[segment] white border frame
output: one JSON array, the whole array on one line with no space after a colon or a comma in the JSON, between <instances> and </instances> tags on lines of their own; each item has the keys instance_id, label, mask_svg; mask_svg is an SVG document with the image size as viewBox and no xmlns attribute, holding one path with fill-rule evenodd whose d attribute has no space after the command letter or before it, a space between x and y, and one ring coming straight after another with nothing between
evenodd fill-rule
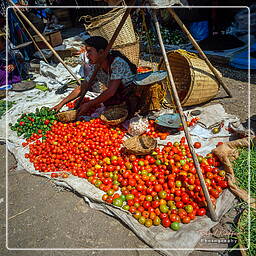
<instances>
[{"instance_id":1,"label":"white border frame","mask_svg":"<svg viewBox=\"0 0 256 256\"><path fill-rule=\"evenodd\" d=\"M141 251L150 251L154 250L156 251L160 250L167 251L167 250L174 251L172 250L179 251L193 250L200 251L224 251L229 250L236 251L241 250L245 251L250 248L251 230L251 221L250 214L251 212L249 207L248 222L249 227L248 238L248 247L243 249L237 248L227 248L229 249L221 248L157 248L152 248L145 243L149 248L84 248L12 248L8 247L8 150L7 146L8 140L8 114L6 114L6 224L6 234L5 245L7 250L14 251L91 251L95 250L102 251L109 251L113 250L128 251L136 250ZM250 89L250 8L247 6L15 6L22 9L32 8L37 9L53 8L54 9L60 8L89 9L94 8L98 9L101 8L105 9L116 8L130 8L163 9L170 8L174 9L189 8L187 9L193 8L206 9L215 8L219 9L234 8L241 9L246 8L248 11L248 125L249 130L251 126L250 119L250 96L251 98ZM250 154L248 154L248 193L250 196L250 191L251 187L250 184L251 180L250 171L251 171L250 164ZM13 5L6 8L6 28L7 34L9 30L8 17L8 9L14 9ZM8 64L8 53L7 40L8 36L6 34L6 67ZM8 85L8 73L6 69L6 85ZM7 109L8 94L6 97L6 107ZM250 205L251 201L249 195L248 205ZM249 133L249 140L251 140L251 136ZM248 149L250 153L250 145ZM218 240L216 237L216 241Z\"/></svg>"}]
</instances>

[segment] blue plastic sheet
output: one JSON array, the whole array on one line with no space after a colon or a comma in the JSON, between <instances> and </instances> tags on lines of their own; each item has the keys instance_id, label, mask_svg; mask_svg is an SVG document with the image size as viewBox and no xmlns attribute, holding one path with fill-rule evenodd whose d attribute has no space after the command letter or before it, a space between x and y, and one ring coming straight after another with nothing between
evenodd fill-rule
<instances>
[{"instance_id":1,"label":"blue plastic sheet","mask_svg":"<svg viewBox=\"0 0 256 256\"><path fill-rule=\"evenodd\" d=\"M197 22L192 22L189 27L190 32L195 39L200 41L208 37L209 35L209 30L208 21L201 21Z\"/></svg>"},{"instance_id":2,"label":"blue plastic sheet","mask_svg":"<svg viewBox=\"0 0 256 256\"><path fill-rule=\"evenodd\" d=\"M241 69L249 69L249 65L248 50L246 49L243 51L233 55L230 59L230 65L233 67ZM256 58L252 58L251 56L250 61L250 68L252 69L256 69ZM256 43L251 46L251 53L256 52Z\"/></svg>"}]
</instances>

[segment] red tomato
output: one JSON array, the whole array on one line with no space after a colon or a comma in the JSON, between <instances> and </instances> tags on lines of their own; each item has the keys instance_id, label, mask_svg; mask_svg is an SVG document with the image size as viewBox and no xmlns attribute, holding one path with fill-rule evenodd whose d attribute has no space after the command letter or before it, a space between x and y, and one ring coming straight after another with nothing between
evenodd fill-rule
<instances>
[{"instance_id":1,"label":"red tomato","mask_svg":"<svg viewBox=\"0 0 256 256\"><path fill-rule=\"evenodd\" d=\"M159 192L163 190L162 185L158 184L154 186L154 190L157 192Z\"/></svg>"},{"instance_id":2,"label":"red tomato","mask_svg":"<svg viewBox=\"0 0 256 256\"><path fill-rule=\"evenodd\" d=\"M191 219L189 216L185 216L187 217L182 218L182 223L186 224L190 223Z\"/></svg>"},{"instance_id":3,"label":"red tomato","mask_svg":"<svg viewBox=\"0 0 256 256\"><path fill-rule=\"evenodd\" d=\"M180 217L176 214L170 214L170 216L169 217L171 222L179 222L180 221Z\"/></svg>"},{"instance_id":4,"label":"red tomato","mask_svg":"<svg viewBox=\"0 0 256 256\"><path fill-rule=\"evenodd\" d=\"M197 213L198 216L203 216L207 213L206 212L205 208L201 208L199 209L198 209L196 213Z\"/></svg>"},{"instance_id":5,"label":"red tomato","mask_svg":"<svg viewBox=\"0 0 256 256\"><path fill-rule=\"evenodd\" d=\"M155 208L159 207L160 203L159 201L155 200L156 201L152 201L151 205L154 209Z\"/></svg>"},{"instance_id":6,"label":"red tomato","mask_svg":"<svg viewBox=\"0 0 256 256\"><path fill-rule=\"evenodd\" d=\"M192 221L193 220L194 220L196 216L197 215L193 212L191 213L189 213L188 215Z\"/></svg>"},{"instance_id":7,"label":"red tomato","mask_svg":"<svg viewBox=\"0 0 256 256\"><path fill-rule=\"evenodd\" d=\"M58 174L56 173L52 173L51 176L53 178L57 178L58 176Z\"/></svg>"},{"instance_id":8,"label":"red tomato","mask_svg":"<svg viewBox=\"0 0 256 256\"><path fill-rule=\"evenodd\" d=\"M201 148L201 143L199 142L195 142L194 144L194 148L199 149L197 148Z\"/></svg>"},{"instance_id":9,"label":"red tomato","mask_svg":"<svg viewBox=\"0 0 256 256\"><path fill-rule=\"evenodd\" d=\"M170 227L171 223L170 219L167 217L163 219L162 220L161 222L163 226L167 228L168 227Z\"/></svg>"},{"instance_id":10,"label":"red tomato","mask_svg":"<svg viewBox=\"0 0 256 256\"><path fill-rule=\"evenodd\" d=\"M221 188L227 188L228 186L228 182L224 180L220 180L222 181L218 181L220 182L218 183Z\"/></svg>"},{"instance_id":11,"label":"red tomato","mask_svg":"<svg viewBox=\"0 0 256 256\"><path fill-rule=\"evenodd\" d=\"M218 190L214 189L212 189L209 191L210 195L211 195L215 198L218 198L219 197L219 193Z\"/></svg>"}]
</instances>

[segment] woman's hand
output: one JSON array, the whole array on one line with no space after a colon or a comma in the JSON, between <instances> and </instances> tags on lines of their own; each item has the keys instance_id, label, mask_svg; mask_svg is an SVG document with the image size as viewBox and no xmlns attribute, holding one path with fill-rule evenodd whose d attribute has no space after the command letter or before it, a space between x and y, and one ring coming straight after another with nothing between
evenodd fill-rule
<instances>
[{"instance_id":1,"label":"woman's hand","mask_svg":"<svg viewBox=\"0 0 256 256\"><path fill-rule=\"evenodd\" d=\"M55 110L56 112L60 112L58 111L64 106L62 105L64 104L60 103L58 104L52 108L51 109L51 110Z\"/></svg>"},{"instance_id":2,"label":"woman's hand","mask_svg":"<svg viewBox=\"0 0 256 256\"><path fill-rule=\"evenodd\" d=\"M14 71L15 67L13 64L9 64L11 65L6 66L7 71L10 72Z\"/></svg>"},{"instance_id":3,"label":"woman's hand","mask_svg":"<svg viewBox=\"0 0 256 256\"><path fill-rule=\"evenodd\" d=\"M91 108L93 104L92 105L92 101L90 101L88 102L82 103L78 109L77 112L77 117L81 116L86 115L86 114L90 108Z\"/></svg>"}]
</instances>

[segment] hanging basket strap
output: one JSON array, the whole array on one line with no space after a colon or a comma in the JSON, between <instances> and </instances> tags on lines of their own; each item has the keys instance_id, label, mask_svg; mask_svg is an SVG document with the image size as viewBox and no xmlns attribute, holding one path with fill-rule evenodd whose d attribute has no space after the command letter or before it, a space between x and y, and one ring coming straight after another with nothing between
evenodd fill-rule
<instances>
[{"instance_id":1,"label":"hanging basket strap","mask_svg":"<svg viewBox=\"0 0 256 256\"><path fill-rule=\"evenodd\" d=\"M79 18L79 22L81 22L83 20L85 24L90 24L92 21L93 17L90 15L85 15L87 16L82 16Z\"/></svg>"},{"instance_id":2,"label":"hanging basket strap","mask_svg":"<svg viewBox=\"0 0 256 256\"><path fill-rule=\"evenodd\" d=\"M106 24L125 12L125 8L116 8L112 10L105 14L94 17L90 16L92 15L81 16L79 20L80 22L83 19L85 23L88 27L90 27L92 23L99 22L99 25L97 27L100 25L101 26ZM103 22L100 22L101 21Z\"/></svg>"}]
</instances>

